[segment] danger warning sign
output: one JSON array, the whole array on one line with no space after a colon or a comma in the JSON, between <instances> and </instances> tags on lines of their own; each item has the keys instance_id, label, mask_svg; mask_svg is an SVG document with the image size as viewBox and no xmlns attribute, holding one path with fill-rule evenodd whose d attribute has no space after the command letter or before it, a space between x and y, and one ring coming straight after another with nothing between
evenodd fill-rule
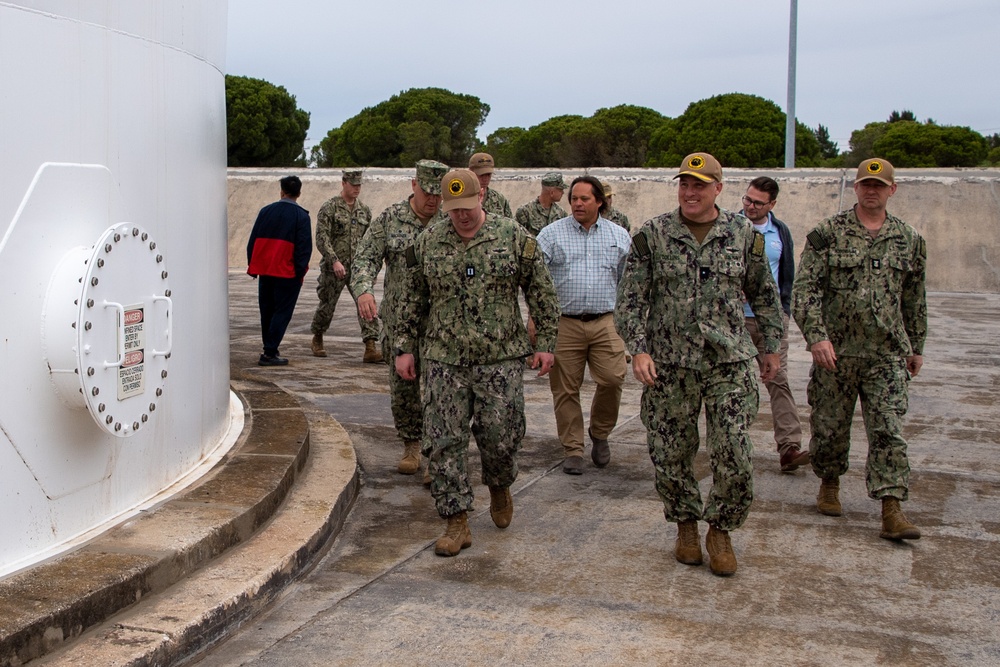
<instances>
[{"instance_id":1,"label":"danger warning sign","mask_svg":"<svg viewBox=\"0 0 1000 667\"><path fill-rule=\"evenodd\" d=\"M119 368L118 399L120 400L144 393L144 357L145 345L144 312L142 305L127 307L124 312L124 340L123 363Z\"/></svg>"}]
</instances>

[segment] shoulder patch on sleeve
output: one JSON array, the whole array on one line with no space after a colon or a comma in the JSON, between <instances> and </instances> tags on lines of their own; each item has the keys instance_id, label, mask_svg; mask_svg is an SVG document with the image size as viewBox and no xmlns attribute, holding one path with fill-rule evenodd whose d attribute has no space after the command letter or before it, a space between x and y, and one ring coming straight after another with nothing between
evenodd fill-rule
<instances>
[{"instance_id":1,"label":"shoulder patch on sleeve","mask_svg":"<svg viewBox=\"0 0 1000 667\"><path fill-rule=\"evenodd\" d=\"M525 238L521 256L523 260L530 261L534 259L537 247L537 241L533 238Z\"/></svg>"},{"instance_id":2,"label":"shoulder patch on sleeve","mask_svg":"<svg viewBox=\"0 0 1000 667\"><path fill-rule=\"evenodd\" d=\"M404 253L405 260L407 268L412 268L416 266L417 262L414 248L411 244L411 246L407 247Z\"/></svg>"},{"instance_id":3,"label":"shoulder patch on sleeve","mask_svg":"<svg viewBox=\"0 0 1000 667\"><path fill-rule=\"evenodd\" d=\"M926 259L927 255L926 243L924 238L920 236L918 244L918 254L922 259Z\"/></svg>"},{"instance_id":4,"label":"shoulder patch on sleeve","mask_svg":"<svg viewBox=\"0 0 1000 667\"><path fill-rule=\"evenodd\" d=\"M753 257L760 258L764 256L765 248L765 241L764 236L760 232L754 231L753 234L753 241L751 249L751 254Z\"/></svg>"},{"instance_id":5,"label":"shoulder patch on sleeve","mask_svg":"<svg viewBox=\"0 0 1000 667\"><path fill-rule=\"evenodd\" d=\"M645 259L651 255L647 238L644 231L639 233L632 237L631 250L636 257Z\"/></svg>"},{"instance_id":6,"label":"shoulder patch on sleeve","mask_svg":"<svg viewBox=\"0 0 1000 667\"><path fill-rule=\"evenodd\" d=\"M815 251L822 251L830 244L818 230L814 230L807 235L807 240Z\"/></svg>"}]
</instances>

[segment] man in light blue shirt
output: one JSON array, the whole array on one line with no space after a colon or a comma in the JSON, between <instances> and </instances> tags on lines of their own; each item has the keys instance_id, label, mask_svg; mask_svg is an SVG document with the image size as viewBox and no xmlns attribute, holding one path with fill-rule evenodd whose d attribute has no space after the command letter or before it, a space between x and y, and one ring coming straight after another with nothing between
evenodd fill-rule
<instances>
[{"instance_id":1,"label":"man in light blue shirt","mask_svg":"<svg viewBox=\"0 0 1000 667\"><path fill-rule=\"evenodd\" d=\"M622 387L626 373L625 346L615 329L613 317L618 283L623 273L631 242L628 232L603 217L609 206L600 181L590 175L575 178L570 187L571 215L555 221L540 230L536 239L555 283L561 310L554 364L550 376L557 430L565 452L563 472L578 475L583 473L584 429L580 392L586 366L597 385L591 407L589 433L593 445L591 457L596 467L605 467L610 461L609 435L617 424Z\"/></svg>"},{"instance_id":2,"label":"man in light blue shirt","mask_svg":"<svg viewBox=\"0 0 1000 667\"><path fill-rule=\"evenodd\" d=\"M788 348L788 332L792 286L794 279L794 254L792 238L788 227L771 213L775 204L779 189L777 182L768 177L759 177L751 181L743 199L743 213L764 236L766 253L774 279L779 289L784 328L779 351L780 357L780 369L773 379L764 383L770 396L775 441L780 458L779 466L782 472L791 472L809 462L809 452L801 450L802 429L796 404L788 383L787 372ZM749 304L744 303L747 329L760 354L764 353L764 339L757 326L754 314ZM758 354L758 364L762 360Z\"/></svg>"}]
</instances>

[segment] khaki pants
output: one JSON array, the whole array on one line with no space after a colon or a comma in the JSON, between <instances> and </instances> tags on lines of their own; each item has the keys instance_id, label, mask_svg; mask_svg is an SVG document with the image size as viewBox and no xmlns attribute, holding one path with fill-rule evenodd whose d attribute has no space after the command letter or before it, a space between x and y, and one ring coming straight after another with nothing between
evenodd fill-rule
<instances>
[{"instance_id":1,"label":"khaki pants","mask_svg":"<svg viewBox=\"0 0 1000 667\"><path fill-rule=\"evenodd\" d=\"M595 437L606 440L617 423L622 387L626 373L625 346L615 329L612 315L608 314L595 320L586 322L566 317L560 317L555 355L555 364L550 374L550 385L558 434L566 456L584 455L584 422L580 397L580 389L583 382L585 367L589 366L591 376L597 385L590 411L590 430Z\"/></svg>"},{"instance_id":2,"label":"khaki pants","mask_svg":"<svg viewBox=\"0 0 1000 667\"><path fill-rule=\"evenodd\" d=\"M788 315L783 315L783 331L779 349L780 359L780 368L774 379L764 384L769 393L773 423L773 429L777 452L782 453L790 447L800 447L802 438L801 424L796 404L788 383L787 375L788 353L788 331L789 319ZM757 361L759 366L764 350L764 339L756 324L756 318L746 318L746 328L758 351Z\"/></svg>"}]
</instances>

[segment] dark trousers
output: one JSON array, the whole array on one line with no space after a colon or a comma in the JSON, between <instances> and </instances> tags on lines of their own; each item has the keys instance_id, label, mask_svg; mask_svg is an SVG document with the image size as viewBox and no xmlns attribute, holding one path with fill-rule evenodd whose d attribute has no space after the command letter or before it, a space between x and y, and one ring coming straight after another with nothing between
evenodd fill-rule
<instances>
[{"instance_id":1,"label":"dark trousers","mask_svg":"<svg viewBox=\"0 0 1000 667\"><path fill-rule=\"evenodd\" d=\"M298 278L283 278L268 276L259 276L258 281L258 300L261 319L261 325L264 355L269 356L279 356L279 347L292 316L302 284L302 280Z\"/></svg>"}]
</instances>

